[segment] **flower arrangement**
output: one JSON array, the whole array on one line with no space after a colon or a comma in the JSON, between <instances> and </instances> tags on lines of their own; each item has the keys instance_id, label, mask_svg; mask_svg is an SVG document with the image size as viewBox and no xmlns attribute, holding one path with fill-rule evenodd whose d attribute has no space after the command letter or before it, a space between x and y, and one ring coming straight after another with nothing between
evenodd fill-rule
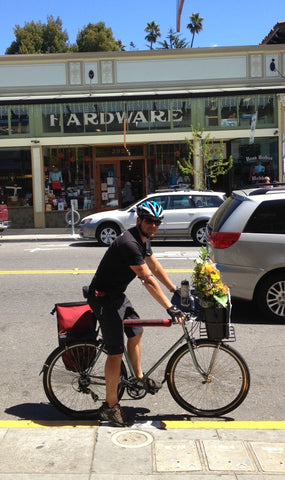
<instances>
[{"instance_id":1,"label":"flower arrangement","mask_svg":"<svg viewBox=\"0 0 285 480\"><path fill-rule=\"evenodd\" d=\"M195 265L192 281L193 286L202 306L213 306L215 302L220 303L223 307L227 307L229 290L227 286L222 283L220 273L213 263L210 259L206 248L202 247L198 258L194 261Z\"/></svg>"}]
</instances>

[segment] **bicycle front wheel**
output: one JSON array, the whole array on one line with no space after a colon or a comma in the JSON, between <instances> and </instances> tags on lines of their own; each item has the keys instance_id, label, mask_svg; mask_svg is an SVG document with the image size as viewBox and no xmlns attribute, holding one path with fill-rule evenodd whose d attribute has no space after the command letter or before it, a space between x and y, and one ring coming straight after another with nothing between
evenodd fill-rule
<instances>
[{"instance_id":1,"label":"bicycle front wheel","mask_svg":"<svg viewBox=\"0 0 285 480\"><path fill-rule=\"evenodd\" d=\"M86 418L95 417L98 409L105 398L105 376L104 372L106 357L106 353L101 344L77 342L55 349L46 360L43 369L43 384L46 395L53 406L66 415L76 418ZM122 361L121 375L127 377L126 368ZM124 391L124 387L119 387L118 394L119 400L122 396Z\"/></svg>"},{"instance_id":2,"label":"bicycle front wheel","mask_svg":"<svg viewBox=\"0 0 285 480\"><path fill-rule=\"evenodd\" d=\"M247 395L250 384L250 375L246 363L239 353L227 345L204 340L197 340L193 346L195 355L200 368L205 372L205 377L197 369L194 364L189 350L188 345L184 345L177 350L172 356L169 361L166 368L166 375L169 391L176 402L184 409L198 416L207 416L211 417L223 415L235 409L243 402Z\"/></svg>"}]
</instances>

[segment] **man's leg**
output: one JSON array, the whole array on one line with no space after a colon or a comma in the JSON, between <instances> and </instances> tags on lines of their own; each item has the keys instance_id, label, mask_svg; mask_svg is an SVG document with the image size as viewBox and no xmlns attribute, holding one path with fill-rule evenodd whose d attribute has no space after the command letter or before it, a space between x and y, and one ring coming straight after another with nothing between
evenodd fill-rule
<instances>
[{"instance_id":1,"label":"man's leg","mask_svg":"<svg viewBox=\"0 0 285 480\"><path fill-rule=\"evenodd\" d=\"M109 407L111 408L118 403L118 396L117 396L119 380L120 378L121 366L122 354L115 355L108 355L105 366L106 393L106 401Z\"/></svg>"},{"instance_id":2,"label":"man's leg","mask_svg":"<svg viewBox=\"0 0 285 480\"><path fill-rule=\"evenodd\" d=\"M140 333L136 335L136 336L128 338L127 347L128 354L136 376L138 378L142 378L143 376L142 368L141 363L141 343L142 333Z\"/></svg>"}]
</instances>

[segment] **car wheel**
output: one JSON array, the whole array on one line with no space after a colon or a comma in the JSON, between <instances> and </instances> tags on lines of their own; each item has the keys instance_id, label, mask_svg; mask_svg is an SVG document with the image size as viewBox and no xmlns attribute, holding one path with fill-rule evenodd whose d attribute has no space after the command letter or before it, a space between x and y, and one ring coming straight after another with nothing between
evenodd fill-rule
<instances>
[{"instance_id":1,"label":"car wheel","mask_svg":"<svg viewBox=\"0 0 285 480\"><path fill-rule=\"evenodd\" d=\"M98 227L96 234L96 237L100 246L109 246L121 232L120 228L115 224L109 223L104 223Z\"/></svg>"},{"instance_id":2,"label":"car wheel","mask_svg":"<svg viewBox=\"0 0 285 480\"><path fill-rule=\"evenodd\" d=\"M200 223L194 227L193 228L191 236L193 241L195 245L202 246L206 245L206 223L204 222L202 223Z\"/></svg>"},{"instance_id":3,"label":"car wheel","mask_svg":"<svg viewBox=\"0 0 285 480\"><path fill-rule=\"evenodd\" d=\"M271 275L264 280L256 292L255 297L256 303L261 313L265 315L268 319L276 321L285 321L285 272L280 272Z\"/></svg>"}]
</instances>

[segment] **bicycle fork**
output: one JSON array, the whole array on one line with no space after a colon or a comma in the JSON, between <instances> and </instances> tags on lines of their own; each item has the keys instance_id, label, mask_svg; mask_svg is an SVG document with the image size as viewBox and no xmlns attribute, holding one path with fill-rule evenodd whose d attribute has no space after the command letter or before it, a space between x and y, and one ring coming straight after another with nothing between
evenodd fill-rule
<instances>
[{"instance_id":1,"label":"bicycle fork","mask_svg":"<svg viewBox=\"0 0 285 480\"><path fill-rule=\"evenodd\" d=\"M189 350L190 353L193 361L193 363L196 369L201 375L204 379L203 383L205 384L207 383L211 383L213 374L214 367L217 357L219 349L221 342L218 342L216 346L217 347L213 349L213 351L209 365L207 372L203 369L199 363L195 354L195 347L193 348L190 338L188 338L187 342Z\"/></svg>"}]
</instances>

